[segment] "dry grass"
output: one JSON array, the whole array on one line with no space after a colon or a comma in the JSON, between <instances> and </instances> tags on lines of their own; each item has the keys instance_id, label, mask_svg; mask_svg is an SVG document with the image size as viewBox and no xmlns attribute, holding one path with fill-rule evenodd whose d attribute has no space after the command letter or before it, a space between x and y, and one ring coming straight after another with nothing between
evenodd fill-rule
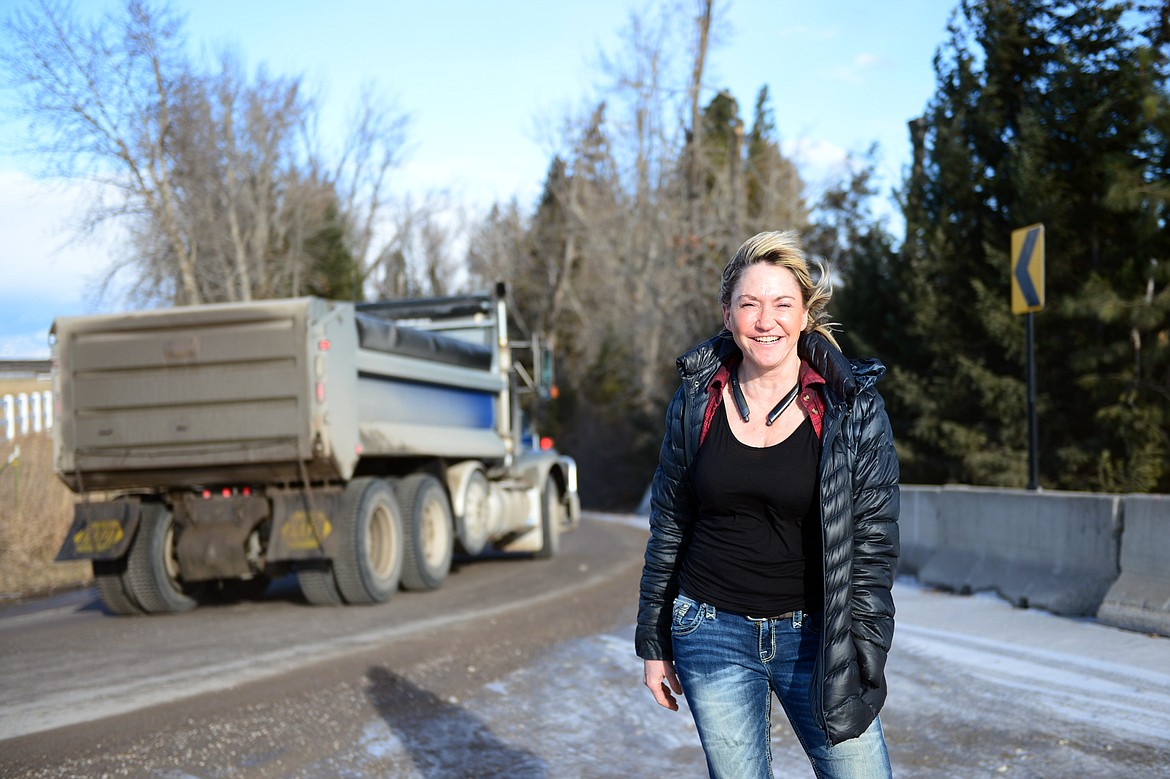
<instances>
[{"instance_id":1,"label":"dry grass","mask_svg":"<svg viewBox=\"0 0 1170 779\"><path fill-rule=\"evenodd\" d=\"M76 496L53 473L51 437L47 432L16 437L13 441L0 441L0 582L0 598L9 598L66 588L87 582L92 575L89 561L54 562L54 558L70 526ZM47 383L30 380L0 380L0 394L46 390ZM5 465L18 447L20 457Z\"/></svg>"}]
</instances>

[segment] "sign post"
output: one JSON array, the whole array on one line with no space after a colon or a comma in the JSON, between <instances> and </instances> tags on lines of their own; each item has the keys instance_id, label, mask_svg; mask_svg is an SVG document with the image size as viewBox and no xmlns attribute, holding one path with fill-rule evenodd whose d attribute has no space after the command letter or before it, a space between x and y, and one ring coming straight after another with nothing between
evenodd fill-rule
<instances>
[{"instance_id":1,"label":"sign post","mask_svg":"<svg viewBox=\"0 0 1170 779\"><path fill-rule=\"evenodd\" d=\"M1039 489L1038 466L1038 437L1035 405L1036 387L1034 357L1034 329L1033 314L1044 307L1044 266L1045 252L1043 224L1035 224L1026 227L1013 230L1011 236L1011 306L1013 314L1024 314L1026 318L1026 366L1029 455L1029 472L1027 488L1033 491Z\"/></svg>"}]
</instances>

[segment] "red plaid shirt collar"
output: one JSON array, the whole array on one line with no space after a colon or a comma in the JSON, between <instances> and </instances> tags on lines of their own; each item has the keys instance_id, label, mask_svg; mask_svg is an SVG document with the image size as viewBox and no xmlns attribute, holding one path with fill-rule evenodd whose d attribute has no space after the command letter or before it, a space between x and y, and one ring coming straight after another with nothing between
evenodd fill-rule
<instances>
[{"instance_id":1,"label":"red plaid shirt collar","mask_svg":"<svg viewBox=\"0 0 1170 779\"><path fill-rule=\"evenodd\" d=\"M801 388L797 401L806 412L813 425L818 438L822 436L824 408L823 394L820 387L826 384L825 379L806 361L802 360L799 375L799 381ZM724 387L730 380L731 367L737 363L732 361L721 365L708 386L708 401L704 416L700 439L700 446L706 436L715 413L722 405Z\"/></svg>"}]
</instances>

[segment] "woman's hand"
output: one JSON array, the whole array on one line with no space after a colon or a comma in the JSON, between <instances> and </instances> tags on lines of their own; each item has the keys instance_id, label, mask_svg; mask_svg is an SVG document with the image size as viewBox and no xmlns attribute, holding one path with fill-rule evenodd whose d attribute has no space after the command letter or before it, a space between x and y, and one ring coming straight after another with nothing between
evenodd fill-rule
<instances>
[{"instance_id":1,"label":"woman's hand","mask_svg":"<svg viewBox=\"0 0 1170 779\"><path fill-rule=\"evenodd\" d=\"M679 710L679 705L675 696L683 693L671 661L661 660L644 660L644 684L652 693L659 706L675 711Z\"/></svg>"}]
</instances>

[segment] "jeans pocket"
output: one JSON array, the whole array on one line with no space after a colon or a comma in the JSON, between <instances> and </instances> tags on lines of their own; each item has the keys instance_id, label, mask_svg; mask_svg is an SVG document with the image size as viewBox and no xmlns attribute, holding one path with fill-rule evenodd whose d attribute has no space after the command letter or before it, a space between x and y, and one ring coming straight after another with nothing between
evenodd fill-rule
<instances>
[{"instance_id":1,"label":"jeans pocket","mask_svg":"<svg viewBox=\"0 0 1170 779\"><path fill-rule=\"evenodd\" d=\"M695 631L701 624L704 618L703 611L697 602L683 595L679 595L675 599L672 616L671 631L673 637L685 636Z\"/></svg>"}]
</instances>

